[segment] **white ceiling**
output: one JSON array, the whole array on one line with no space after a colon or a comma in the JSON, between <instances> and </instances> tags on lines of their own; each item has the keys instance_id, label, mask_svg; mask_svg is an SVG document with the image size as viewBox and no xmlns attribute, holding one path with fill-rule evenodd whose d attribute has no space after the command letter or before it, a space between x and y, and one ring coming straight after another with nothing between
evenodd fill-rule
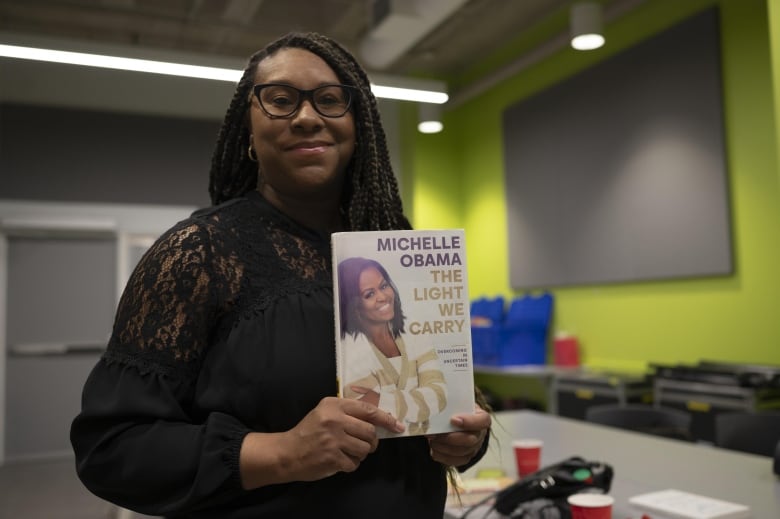
<instances>
[{"instance_id":1,"label":"white ceiling","mask_svg":"<svg viewBox=\"0 0 780 519\"><path fill-rule=\"evenodd\" d=\"M401 75L423 73L429 76L445 77L461 72L489 53L557 12L568 9L573 0L377 0L391 6L388 15L379 22L372 21L373 0L0 0L0 31L12 32L191 53L221 58L244 59L271 40L291 30L322 32L338 40L356 54L360 53L361 44L379 25L386 29L384 35L403 43L407 49L382 72ZM414 18L423 19L424 31L416 31ZM444 14L443 20L434 15L437 11Z\"/></svg>"},{"instance_id":2,"label":"white ceiling","mask_svg":"<svg viewBox=\"0 0 780 519\"><path fill-rule=\"evenodd\" d=\"M370 73L399 77L425 77L444 80L455 78L477 66L482 58L554 19L560 26L554 37L539 43L539 49L555 50L566 43L565 15L574 0L0 0L0 43L55 47L70 50L124 55L243 69L245 58L270 41L291 30L323 32L341 42L363 61ZM0 58L0 101L60 104L184 114L199 117L221 117L234 86L229 83L47 64ZM399 56L388 64L379 66L361 51L367 40L385 37ZM605 5L605 19L638 6L643 0L598 0ZM390 13L379 22L372 21L373 2L390 1ZM490 77L460 96L472 95L474 88L484 88Z\"/></svg>"}]
</instances>

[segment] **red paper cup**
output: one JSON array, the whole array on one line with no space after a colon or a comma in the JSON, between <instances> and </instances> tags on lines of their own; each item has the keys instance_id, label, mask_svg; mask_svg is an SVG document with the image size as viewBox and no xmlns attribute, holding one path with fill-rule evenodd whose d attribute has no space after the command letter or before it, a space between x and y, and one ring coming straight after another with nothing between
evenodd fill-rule
<instances>
[{"instance_id":1,"label":"red paper cup","mask_svg":"<svg viewBox=\"0 0 780 519\"><path fill-rule=\"evenodd\" d=\"M533 473L540 469L540 459L542 444L542 440L536 439L522 439L511 442L514 450L518 475L521 478Z\"/></svg>"},{"instance_id":2,"label":"red paper cup","mask_svg":"<svg viewBox=\"0 0 780 519\"><path fill-rule=\"evenodd\" d=\"M603 494L588 493L570 495L567 499L571 511L572 519L612 519L612 508L614 500L611 496Z\"/></svg>"}]
</instances>

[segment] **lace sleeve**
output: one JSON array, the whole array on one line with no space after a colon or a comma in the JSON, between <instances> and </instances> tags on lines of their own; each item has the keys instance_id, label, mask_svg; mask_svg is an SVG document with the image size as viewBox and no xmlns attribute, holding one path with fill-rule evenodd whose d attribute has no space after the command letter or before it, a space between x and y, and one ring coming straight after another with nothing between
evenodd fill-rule
<instances>
[{"instance_id":1,"label":"lace sleeve","mask_svg":"<svg viewBox=\"0 0 780 519\"><path fill-rule=\"evenodd\" d=\"M120 362L136 366L143 372L154 372L176 378L187 377L197 372L200 359L218 319L226 310L231 293L235 293L240 273L233 256L219 254L215 249L213 228L202 222L190 221L178 225L160 237L139 262L127 284L119 304L112 334L105 357L106 362Z\"/></svg>"}]
</instances>

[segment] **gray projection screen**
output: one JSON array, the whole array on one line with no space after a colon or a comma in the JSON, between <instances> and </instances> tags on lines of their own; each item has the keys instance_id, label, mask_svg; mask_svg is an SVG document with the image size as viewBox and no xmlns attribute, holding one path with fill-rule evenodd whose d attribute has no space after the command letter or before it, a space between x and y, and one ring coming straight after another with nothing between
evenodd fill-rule
<instances>
[{"instance_id":1,"label":"gray projection screen","mask_svg":"<svg viewBox=\"0 0 780 519\"><path fill-rule=\"evenodd\" d=\"M732 274L732 251L723 122L718 12L711 8L505 110L503 120L510 273L512 287L522 289Z\"/></svg>"}]
</instances>

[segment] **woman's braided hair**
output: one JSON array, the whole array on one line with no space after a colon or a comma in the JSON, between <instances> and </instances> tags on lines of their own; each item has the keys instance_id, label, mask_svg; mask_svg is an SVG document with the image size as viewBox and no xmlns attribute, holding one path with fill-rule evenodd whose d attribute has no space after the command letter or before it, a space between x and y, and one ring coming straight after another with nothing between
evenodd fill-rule
<instances>
[{"instance_id":1,"label":"woman's braided hair","mask_svg":"<svg viewBox=\"0 0 780 519\"><path fill-rule=\"evenodd\" d=\"M212 205L240 196L258 186L258 165L247 156L249 142L248 113L256 68L262 60L285 48L299 48L307 50L322 58L335 72L340 82L358 88L352 104L356 129L356 144L354 153L347 168L345 185L341 203L341 210L348 230L374 230L407 229L411 227L404 215L398 185L391 166L385 136L375 98L371 91L367 75L352 54L334 40L318 33L290 33L271 43L251 57L238 84L219 133L212 159L209 189Z\"/></svg>"}]
</instances>

